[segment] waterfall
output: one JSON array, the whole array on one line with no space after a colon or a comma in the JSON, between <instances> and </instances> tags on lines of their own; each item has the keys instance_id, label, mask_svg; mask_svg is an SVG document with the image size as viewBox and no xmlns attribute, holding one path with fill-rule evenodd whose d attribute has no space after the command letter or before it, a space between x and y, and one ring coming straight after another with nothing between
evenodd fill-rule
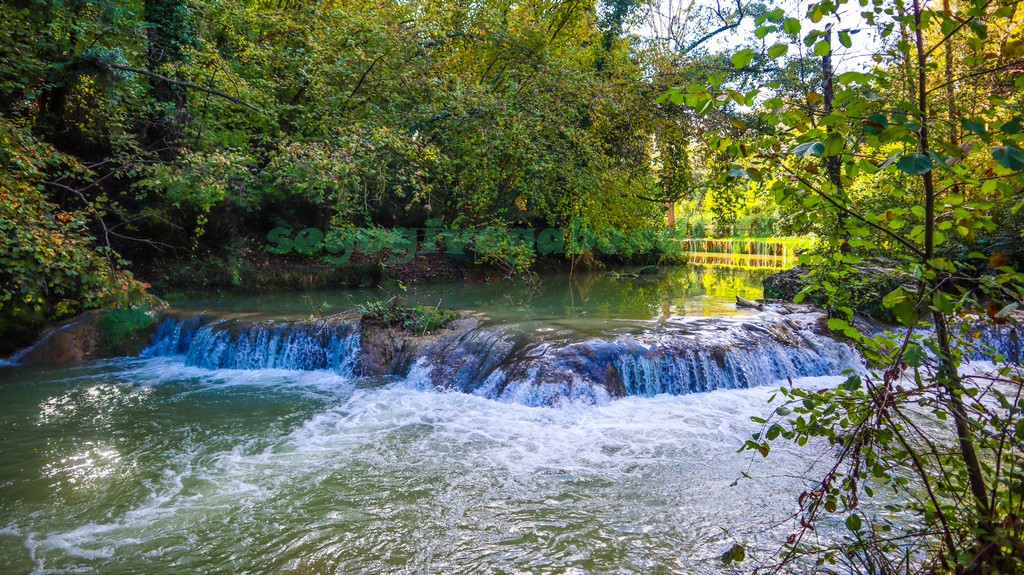
<instances>
[{"instance_id":1,"label":"waterfall","mask_svg":"<svg viewBox=\"0 0 1024 575\"><path fill-rule=\"evenodd\" d=\"M245 325L235 320L213 320L202 315L184 320L165 318L158 327L152 343L142 354L147 357L162 356L182 356L187 365L212 369L258 370L263 369L307 370L331 370L344 375L351 375L355 373L359 347L359 331L351 324L303 323L273 323Z\"/></svg>"},{"instance_id":2,"label":"waterfall","mask_svg":"<svg viewBox=\"0 0 1024 575\"><path fill-rule=\"evenodd\" d=\"M413 372L419 386L428 385L470 393L502 401L546 406L564 401L600 402L613 397L632 396L675 395L765 385L790 377L833 375L862 367L862 360L852 347L811 331L811 327L780 318L735 321L727 318L706 318L609 337L592 337L575 340L559 337L547 338L506 328L474 328L458 338L417 351Z\"/></svg>"},{"instance_id":3,"label":"waterfall","mask_svg":"<svg viewBox=\"0 0 1024 575\"><path fill-rule=\"evenodd\" d=\"M767 312L755 318L696 318L658 324L646 323L596 336L567 331L533 330L515 325L488 325L475 321L428 338L397 335L397 354L389 360L386 372L422 389L444 389L538 407L576 401L600 403L622 396L678 395L768 385L789 378L836 375L863 368L863 360L852 347L820 332L820 312L781 315ZM359 324L331 322L249 322L239 319L217 319L202 315L186 319L164 318L144 356L178 356L188 365L212 369L259 370L263 369L330 370L353 378L368 372L360 367L362 345L372 345L369 335L361 342ZM994 346L1012 360L1020 357L1021 343L1015 331L981 330L978 343Z\"/></svg>"},{"instance_id":4,"label":"waterfall","mask_svg":"<svg viewBox=\"0 0 1024 575\"><path fill-rule=\"evenodd\" d=\"M730 388L747 388L770 383L790 377L836 375L847 369L856 369L860 363L856 353L848 346L809 332L799 333L802 345L791 346L769 339L716 349L678 349L668 353L656 351L642 354L622 355L615 360L614 364L626 395L650 396L662 393L677 394L695 393Z\"/></svg>"}]
</instances>

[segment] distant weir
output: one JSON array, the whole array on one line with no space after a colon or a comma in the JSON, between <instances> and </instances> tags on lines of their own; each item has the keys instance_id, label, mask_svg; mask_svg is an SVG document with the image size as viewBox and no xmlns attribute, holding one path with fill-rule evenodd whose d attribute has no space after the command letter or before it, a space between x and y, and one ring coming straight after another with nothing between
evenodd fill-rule
<instances>
[{"instance_id":1,"label":"distant weir","mask_svg":"<svg viewBox=\"0 0 1024 575\"><path fill-rule=\"evenodd\" d=\"M690 264L751 268L788 269L798 263L798 252L811 246L813 238L800 237L796 238L779 237L777 238L689 238L682 240L682 248Z\"/></svg>"}]
</instances>

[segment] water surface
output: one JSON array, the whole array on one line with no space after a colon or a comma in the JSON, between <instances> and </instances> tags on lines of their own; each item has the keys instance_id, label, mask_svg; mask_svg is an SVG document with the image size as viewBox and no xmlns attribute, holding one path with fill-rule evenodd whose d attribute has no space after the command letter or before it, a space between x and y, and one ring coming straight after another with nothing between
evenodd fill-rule
<instances>
[{"instance_id":1,"label":"water surface","mask_svg":"<svg viewBox=\"0 0 1024 575\"><path fill-rule=\"evenodd\" d=\"M0 551L7 573L197 573L727 573L717 556L736 541L767 551L786 528L773 527L795 504L778 493L791 492L808 464L794 453L779 452L769 464L735 450L754 428L747 417L764 413L771 388L624 399L604 404L538 408L425 389L411 381L352 381L328 372L216 371L188 368L172 359L123 360L78 369L1 368L0 403L4 406L0 447ZM758 479L732 485L745 471ZM817 378L807 385L830 384L834 378Z\"/></svg>"},{"instance_id":2,"label":"water surface","mask_svg":"<svg viewBox=\"0 0 1024 575\"><path fill-rule=\"evenodd\" d=\"M751 300L763 297L762 280L775 271L770 269L690 266L662 266L659 274L637 274L640 268L620 268L610 271L576 273L572 277L567 273L541 275L536 286L514 281L452 283L446 282L403 287L396 284L384 289L345 290L216 297L174 301L175 308L261 314L277 317L304 317L345 312L371 301L387 300L397 295L405 305L425 305L479 311L500 321L535 321L589 318L619 320L656 320L676 316L696 317L747 314L751 312L735 307L736 295Z\"/></svg>"},{"instance_id":3,"label":"water surface","mask_svg":"<svg viewBox=\"0 0 1024 575\"><path fill-rule=\"evenodd\" d=\"M556 407L537 407L465 393L439 391L416 370L402 378L355 378L346 370L204 369L175 354L99 362L75 368L0 366L0 562L5 573L292 573L297 574L732 573L717 557L737 542L763 558L789 532L785 519L796 503L781 493L799 493L809 466L807 451L776 450L770 460L735 452L756 428L748 418L770 412L766 402L779 383L771 381L730 382L761 387L701 393L558 402ZM731 323L752 312L736 309L734 296L759 297L759 274L726 269L676 268L652 277L546 276L539 291L512 284L420 286L403 292L406 303L464 308L484 313L495 323L531 324L633 322L671 333L699 316L729 315ZM298 317L340 311L389 294L385 289L191 301L189 307L272 317ZM807 377L797 384L819 387L838 383L838 377Z\"/></svg>"}]
</instances>

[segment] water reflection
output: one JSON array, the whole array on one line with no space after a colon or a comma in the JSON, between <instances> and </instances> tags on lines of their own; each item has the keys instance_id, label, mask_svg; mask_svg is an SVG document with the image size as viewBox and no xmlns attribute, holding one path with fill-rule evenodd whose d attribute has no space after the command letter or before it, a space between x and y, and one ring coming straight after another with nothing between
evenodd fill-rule
<instances>
[{"instance_id":1,"label":"water reflection","mask_svg":"<svg viewBox=\"0 0 1024 575\"><path fill-rule=\"evenodd\" d=\"M488 283L440 283L414 286L405 290L369 289L218 297L177 302L176 308L254 313L280 318L295 318L355 310L360 304L399 295L404 305L429 305L477 311L499 320L528 321L574 318L656 320L676 316L710 316L748 314L735 306L736 295L750 300L762 297L762 281L773 269L703 266L661 267L657 274L640 274L638 269L626 268L609 271L578 273L571 277L562 273L541 276L539 286L507 281Z\"/></svg>"},{"instance_id":2,"label":"water reflection","mask_svg":"<svg viewBox=\"0 0 1024 575\"><path fill-rule=\"evenodd\" d=\"M774 270L788 269L798 263L798 256L786 251L783 256L778 255L754 253L744 253L696 252L687 254L688 262L694 265L709 266L722 266L742 268L766 268Z\"/></svg>"}]
</instances>

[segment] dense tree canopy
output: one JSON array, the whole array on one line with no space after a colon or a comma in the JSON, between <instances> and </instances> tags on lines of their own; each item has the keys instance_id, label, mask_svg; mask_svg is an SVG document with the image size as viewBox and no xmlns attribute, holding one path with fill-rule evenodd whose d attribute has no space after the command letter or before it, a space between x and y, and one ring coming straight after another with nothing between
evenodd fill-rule
<instances>
[{"instance_id":1,"label":"dense tree canopy","mask_svg":"<svg viewBox=\"0 0 1024 575\"><path fill-rule=\"evenodd\" d=\"M428 222L467 228L584 225L598 230L662 228L667 203L713 195L728 214L736 215L713 170L691 167L692 148L704 132L721 129L724 113L709 122L655 98L682 76L730 67L727 59L697 60L717 31L732 30L744 12L692 9L689 20L662 25L663 38L645 35L658 6L636 0L355 1L314 3L249 1L147 0L141 2L13 0L0 7L0 33L8 39L0 49L0 113L11 135L0 152L12 177L3 182L5 196L31 203L47 217L5 221L15 254L44 249L27 238L40 236L45 226L74 238L82 260L108 262L110 285L122 283L123 257L135 263L224 253L247 241L257 247L274 225L329 228L415 226ZM30 305L42 322L93 304L85 284L69 292L46 288L44 263L19 257L4 274L3 301ZM25 150L37 149L61 161L25 160ZM714 166L722 153L696 153ZM12 303L4 303L0 314L13 313ZM694 173L710 183L694 183Z\"/></svg>"},{"instance_id":2,"label":"dense tree canopy","mask_svg":"<svg viewBox=\"0 0 1024 575\"><path fill-rule=\"evenodd\" d=\"M746 447L767 457L773 439L825 440L839 451L838 464L800 500L800 527L786 545L782 565L806 553L822 563L848 562L859 572L1019 573L1024 543L1020 380L981 339L980 324L1006 324L1024 299L1024 128L1024 9L1015 0L824 0L794 9L785 3L660 0L356 0L305 2L282 0L6 0L0 7L0 270L0 338L6 347L46 323L92 307L138 305L148 288L130 270L258 252L272 227L318 228L333 238L352 230L447 226L473 229L566 228L571 266L598 249L573 242L574 231L646 231L665 228L676 214L700 219L678 223L682 234L729 233L743 220L752 234L813 235L821 241L801 257L809 278L798 298L811 297L829 311L828 327L856 343L880 373L816 392L783 388L784 405ZM911 501L915 522L876 521L857 506L872 484L887 486ZM900 330L893 335L864 336L852 321L860 293L876 295ZM865 260L903 270L908 282L885 294L856 278ZM803 538L827 514L840 514L852 537L822 550ZM518 272L536 261L531 249L504 243L479 258ZM922 430L903 411L923 410L953 422L954 443ZM960 364L973 353L996 362L984 388ZM624 241L599 255L628 258L646 247ZM744 558L739 545L723 559Z\"/></svg>"},{"instance_id":3,"label":"dense tree canopy","mask_svg":"<svg viewBox=\"0 0 1024 575\"><path fill-rule=\"evenodd\" d=\"M145 0L139 2L10 0L1 9L0 115L9 134L1 151L5 167L4 195L38 207L47 217L5 221L11 254L33 254L44 229L74 237L81 261L106 262L106 288L123 285L126 269L164 261L216 257L262 249L267 232L277 226L331 230L436 224L466 228L581 225L600 230L662 229L670 205L683 233L815 234L840 239L843 218L808 215L790 195L779 195L797 159L766 167L746 160L734 165L738 149L788 149L791 135L829 145L870 145L820 165L848 196L912 229L920 218L910 211L917 191L910 175L876 167L900 147L890 132L863 135L857 123L829 123L829 109L841 107L853 114L848 94L875 93L865 111L895 108L913 86L908 31L892 24L909 11L900 3L866 2L867 10L846 6L826 33L801 35L800 25L820 14L785 15L765 2L720 3L641 0L364 0L316 3L251 1ZM953 33L950 48L937 51L927 72L948 126L938 130L938 152L954 158L978 122L1012 121L1022 32L1011 16L972 37ZM19 255L3 277L3 301L29 305L43 322L95 303L84 286L59 293L42 280L49 272L80 273ZM983 229L950 236L943 248L968 253L980 242L1019 258L1019 219L1003 201ZM982 171L996 165L974 152L964 162ZM996 113L986 105L993 94L1008 100ZM981 195L1012 184L993 180L981 187ZM519 267L534 261L532 254L509 253ZM976 29L953 18L939 28ZM833 48L837 56L827 71L821 61ZM875 244L880 254L890 248L883 237Z\"/></svg>"}]
</instances>

